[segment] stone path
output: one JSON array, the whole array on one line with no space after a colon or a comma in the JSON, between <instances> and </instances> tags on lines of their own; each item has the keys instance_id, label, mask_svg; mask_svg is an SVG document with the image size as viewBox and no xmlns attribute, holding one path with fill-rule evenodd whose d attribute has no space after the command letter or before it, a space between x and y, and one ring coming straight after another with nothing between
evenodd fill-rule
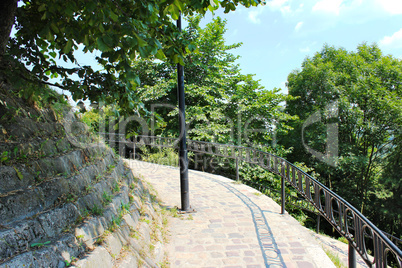
<instances>
[{"instance_id":1,"label":"stone path","mask_svg":"<svg viewBox=\"0 0 402 268\"><path fill-rule=\"evenodd\" d=\"M247 267L251 268L264 267L277 267L330 268L335 267L311 232L299 224L294 218L287 214L280 215L280 206L271 199L252 188L221 176L189 170L190 204L196 211L181 218L172 218L170 225L171 240L168 246L168 256L171 267ZM151 184L155 189L163 204L168 207L181 207L180 194L180 178L178 169L134 160L126 160L135 174Z\"/></svg>"}]
</instances>

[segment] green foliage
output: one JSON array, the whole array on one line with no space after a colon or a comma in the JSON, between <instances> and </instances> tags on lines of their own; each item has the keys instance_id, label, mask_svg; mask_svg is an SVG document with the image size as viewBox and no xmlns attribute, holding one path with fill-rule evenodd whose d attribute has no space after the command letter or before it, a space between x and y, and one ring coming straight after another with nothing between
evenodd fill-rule
<instances>
[{"instance_id":1,"label":"green foliage","mask_svg":"<svg viewBox=\"0 0 402 268\"><path fill-rule=\"evenodd\" d=\"M19 179L22 180L23 178L23 176L21 172L15 167L13 167Z\"/></svg>"},{"instance_id":2,"label":"green foliage","mask_svg":"<svg viewBox=\"0 0 402 268\"><path fill-rule=\"evenodd\" d=\"M101 117L98 112L98 111L93 109L84 113L83 114L81 118L82 121L89 126L90 130L93 132L99 132L99 123L101 119Z\"/></svg>"},{"instance_id":3,"label":"green foliage","mask_svg":"<svg viewBox=\"0 0 402 268\"><path fill-rule=\"evenodd\" d=\"M119 192L120 191L120 187L118 183L116 182L115 182L112 192L115 193Z\"/></svg>"},{"instance_id":4,"label":"green foliage","mask_svg":"<svg viewBox=\"0 0 402 268\"><path fill-rule=\"evenodd\" d=\"M400 172L402 115L402 61L391 56L384 56L376 45L361 44L355 52L349 52L341 48L335 48L327 45L319 52L302 62L302 69L293 71L288 77L289 94L295 99L287 101L286 111L290 114L299 116L299 120L290 123L294 130L280 137L279 142L286 147L295 147L289 157L290 162L302 161L321 175L320 180L358 208L381 229L397 235L402 232L402 205L400 197L402 193ZM303 147L301 134L304 122L316 112L320 113L322 119L304 129L304 143L316 151L326 154L326 145L329 141L327 135L327 125L331 123L338 125L339 152L335 160L336 166L329 166L310 155ZM337 104L337 114L330 119L326 106L335 100Z\"/></svg>"},{"instance_id":5,"label":"green foliage","mask_svg":"<svg viewBox=\"0 0 402 268\"><path fill-rule=\"evenodd\" d=\"M122 214L120 214L116 217L113 216L111 222L110 222L108 230L111 232L113 232L118 229L121 224L123 219L122 218Z\"/></svg>"},{"instance_id":6,"label":"green foliage","mask_svg":"<svg viewBox=\"0 0 402 268\"><path fill-rule=\"evenodd\" d=\"M243 75L236 61L238 57L229 52L242 44L226 45L224 37L226 21L218 17L214 19L203 28L199 27L201 17L188 17L189 24L183 32L186 39L191 41L197 49L185 57L185 64L186 120L188 127L188 135L190 139L224 143L251 144L266 144L272 140L274 131L287 131L287 121L294 119L283 112L283 108L280 103L289 99L286 95L279 94L280 89L268 90L263 88L259 83L253 79L253 75ZM141 82L139 94L145 105L156 113L156 122L152 130L156 135L171 136L178 136L178 122L177 95L175 67L167 63L150 60L137 60L132 67L138 72ZM140 133L144 130L137 124L131 128L133 133ZM160 103L168 105L162 106L152 106Z\"/></svg>"},{"instance_id":7,"label":"green foliage","mask_svg":"<svg viewBox=\"0 0 402 268\"><path fill-rule=\"evenodd\" d=\"M340 258L339 255L335 254L331 251L327 249L324 249L324 251L326 254L334 264L336 266L334 267L341 268L346 268L346 267Z\"/></svg>"},{"instance_id":8,"label":"green foliage","mask_svg":"<svg viewBox=\"0 0 402 268\"><path fill-rule=\"evenodd\" d=\"M125 214L130 212L130 204L128 203L126 204L122 203L121 206L121 211L124 215Z\"/></svg>"},{"instance_id":9,"label":"green foliage","mask_svg":"<svg viewBox=\"0 0 402 268\"><path fill-rule=\"evenodd\" d=\"M47 241L45 242L41 243L43 242L33 243L29 246L33 247L37 247L39 248L50 244L51 242L52 241Z\"/></svg>"},{"instance_id":10,"label":"green foliage","mask_svg":"<svg viewBox=\"0 0 402 268\"><path fill-rule=\"evenodd\" d=\"M91 209L91 213L96 216L99 216L103 214L103 209L99 207L99 206L95 204Z\"/></svg>"},{"instance_id":11,"label":"green foliage","mask_svg":"<svg viewBox=\"0 0 402 268\"><path fill-rule=\"evenodd\" d=\"M72 264L76 259L76 258L72 256L70 260L64 260L66 267L70 267Z\"/></svg>"},{"instance_id":12,"label":"green foliage","mask_svg":"<svg viewBox=\"0 0 402 268\"><path fill-rule=\"evenodd\" d=\"M9 162L10 158L9 160L9 152L7 151L3 151L1 155L0 156L0 163L3 163L1 164L5 163L5 164Z\"/></svg>"},{"instance_id":13,"label":"green foliage","mask_svg":"<svg viewBox=\"0 0 402 268\"><path fill-rule=\"evenodd\" d=\"M112 198L113 196L105 191L104 191L102 196L103 198L103 202L105 205L110 203L112 202Z\"/></svg>"},{"instance_id":14,"label":"green foliage","mask_svg":"<svg viewBox=\"0 0 402 268\"><path fill-rule=\"evenodd\" d=\"M180 12L186 15L196 13L205 14L207 10L214 10L220 6L227 12L234 10L239 3L247 7L258 5L261 1L257 0L169 1L160 0L140 1L121 0L109 1L80 0L76 1L46 0L25 0L18 6L15 16L15 34L9 42L6 54L0 56L4 61L13 62L12 72L8 72L9 76L44 82L50 84L49 79L54 78L61 79L55 85L70 91L74 100L87 99L98 102L102 100L107 104L115 103L126 111L135 109L140 102L134 88L140 84L139 76L131 66L131 62L139 57L144 59L151 57L161 60L184 64L184 54L195 50L195 46L178 31L174 20L178 19ZM80 49L85 53L97 51L96 59L101 69L97 70L87 65L80 65L77 61L77 53ZM30 70L28 74L26 69Z\"/></svg>"},{"instance_id":15,"label":"green foliage","mask_svg":"<svg viewBox=\"0 0 402 268\"><path fill-rule=\"evenodd\" d=\"M141 156L143 161L145 161L162 165L174 166L178 166L178 155L177 151L171 148L159 148L155 150L151 149L150 150L145 148L146 147L142 147L143 152Z\"/></svg>"},{"instance_id":16,"label":"green foliage","mask_svg":"<svg viewBox=\"0 0 402 268\"><path fill-rule=\"evenodd\" d=\"M66 198L66 202L75 202L78 198L79 197L75 194L73 193L68 193Z\"/></svg>"}]
</instances>

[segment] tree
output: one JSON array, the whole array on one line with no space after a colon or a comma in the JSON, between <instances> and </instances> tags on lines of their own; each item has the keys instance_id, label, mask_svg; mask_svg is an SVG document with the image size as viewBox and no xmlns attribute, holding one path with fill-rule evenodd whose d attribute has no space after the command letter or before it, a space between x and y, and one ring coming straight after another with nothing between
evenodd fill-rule
<instances>
[{"instance_id":1,"label":"tree","mask_svg":"<svg viewBox=\"0 0 402 268\"><path fill-rule=\"evenodd\" d=\"M316 170L326 184L355 206L378 225L395 232L396 228L391 228L395 219L401 227L402 206L400 196L401 177L395 170L400 166L399 162L401 150L400 144L402 124L402 61L391 56L384 56L376 45L361 44L354 53L341 48L337 49L327 45L318 53L304 61L301 70L293 71L288 77L289 94L296 98L287 102L286 111L301 118L296 122L290 123L294 128L290 135L281 137L281 143L286 146L294 146L293 152L289 157L291 161L303 161ZM339 151L335 161L336 166L329 166L311 155L304 148L301 134L304 127L304 141L308 147L324 154L329 141L326 132L329 122L338 124ZM333 114L333 118L326 118L325 113L330 102L337 104L337 114ZM317 113L321 113L321 121L308 126L303 124ZM387 221L381 221L385 216Z\"/></svg>"},{"instance_id":2,"label":"tree","mask_svg":"<svg viewBox=\"0 0 402 268\"><path fill-rule=\"evenodd\" d=\"M3 0L0 9L0 70L8 79L15 78L15 82L22 79L46 83L53 77L59 77L62 82L54 84L71 92L74 100L85 99L99 101L99 97L107 103L115 103L124 108L133 109L138 100L135 93L135 87L140 84L138 77L131 67L131 62L136 59L154 56L159 59L183 64L183 55L195 49L177 29L174 23L180 13L189 14L195 13L204 14L208 10L214 10L220 5L227 12L234 10L239 3L247 7L259 4L260 0L216 0L210 1L170 0L142 0L138 1L126 0L81 0L75 1L53 0L20 0L18 8L16 0ZM86 52L100 51L101 53L96 59L102 68L98 72L91 66L78 66L75 52L79 50ZM14 24L17 34L8 41L12 24ZM73 67L60 66L60 61L72 64Z\"/></svg>"},{"instance_id":3,"label":"tree","mask_svg":"<svg viewBox=\"0 0 402 268\"><path fill-rule=\"evenodd\" d=\"M264 88L250 75L241 74L240 68L236 62L237 57L230 52L242 44L226 45L224 39L226 21L218 17L214 19L203 28L199 27L201 16L188 18L189 25L183 32L183 36L197 47L194 53L185 56L186 119L188 126L188 134L191 139L224 143L248 144L254 143L268 145L272 139L273 125L277 125L278 129L285 129L287 121L293 118L283 112L280 103L289 99L283 94L279 94L279 89L269 90ZM152 104L159 103L171 104L168 109L159 108L155 110L165 122L160 128L155 130L155 134L162 134L166 136L175 136L178 132L178 110L173 107L177 104L176 95L176 75L173 70L174 66L166 63L149 60L140 60L135 62L133 68L138 71L142 83L139 89L142 100L149 108ZM261 132L254 132L257 128Z\"/></svg>"}]
</instances>

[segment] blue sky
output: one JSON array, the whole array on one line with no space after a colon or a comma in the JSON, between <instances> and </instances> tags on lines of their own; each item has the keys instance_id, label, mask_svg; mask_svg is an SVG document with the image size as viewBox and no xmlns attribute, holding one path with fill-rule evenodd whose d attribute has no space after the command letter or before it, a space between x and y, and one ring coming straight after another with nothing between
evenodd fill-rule
<instances>
[{"instance_id":1,"label":"blue sky","mask_svg":"<svg viewBox=\"0 0 402 268\"><path fill-rule=\"evenodd\" d=\"M255 78L260 80L261 84L268 89L281 88L287 93L285 85L288 75L292 70L300 68L301 64L306 57L312 56L315 52L320 51L325 43L338 47L342 47L350 51L355 51L358 45L364 42L369 44L376 43L384 53L402 59L402 0L270 0L263 6L247 8L238 7L236 11L225 15L222 10L218 10L214 15L227 19L227 29L226 38L227 44L242 42L243 46L231 52L242 57L238 61L243 72L249 74L256 74ZM205 22L211 21L212 16L211 12L205 16Z\"/></svg>"},{"instance_id":2,"label":"blue sky","mask_svg":"<svg viewBox=\"0 0 402 268\"><path fill-rule=\"evenodd\" d=\"M376 43L385 54L390 54L402 60L402 0L267 0L266 5L248 8L238 6L236 10L224 15L222 8L215 12L215 16L219 16L227 20L226 44L243 43L241 47L232 51L232 53L241 57L238 62L244 74L256 74L255 78L267 89L280 88L287 93L286 83L288 74L294 70L299 69L304 59L311 56L322 49L324 44L342 47L350 51L355 51L358 45L365 42L369 44ZM92 64L97 70L93 55L77 52L78 62L85 64ZM204 19L204 23L210 22L213 16L209 11Z\"/></svg>"}]
</instances>

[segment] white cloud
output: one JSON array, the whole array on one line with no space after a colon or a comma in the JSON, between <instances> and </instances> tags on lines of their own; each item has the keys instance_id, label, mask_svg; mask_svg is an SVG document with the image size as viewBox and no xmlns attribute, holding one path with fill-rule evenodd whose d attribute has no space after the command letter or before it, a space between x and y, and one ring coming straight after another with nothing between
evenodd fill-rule
<instances>
[{"instance_id":1,"label":"white cloud","mask_svg":"<svg viewBox=\"0 0 402 268\"><path fill-rule=\"evenodd\" d=\"M251 10L248 12L248 17L251 22L255 24L260 24L261 22L260 18L258 17L262 14L263 10L263 7L261 6L260 5L257 9Z\"/></svg>"},{"instance_id":2,"label":"white cloud","mask_svg":"<svg viewBox=\"0 0 402 268\"><path fill-rule=\"evenodd\" d=\"M297 31L302 27L303 23L303 21L300 21L300 23L299 21L295 27L295 31Z\"/></svg>"},{"instance_id":3,"label":"white cloud","mask_svg":"<svg viewBox=\"0 0 402 268\"><path fill-rule=\"evenodd\" d=\"M388 13L394 15L402 14L402 1L400 0L376 0L377 3Z\"/></svg>"},{"instance_id":4,"label":"white cloud","mask_svg":"<svg viewBox=\"0 0 402 268\"><path fill-rule=\"evenodd\" d=\"M273 0L268 2L267 2L266 6L267 6L273 11L279 11L283 14L287 14L291 13L291 10L289 0Z\"/></svg>"},{"instance_id":5,"label":"white cloud","mask_svg":"<svg viewBox=\"0 0 402 268\"><path fill-rule=\"evenodd\" d=\"M313 12L325 13L330 14L339 15L340 10L343 0L321 0L315 4L312 9Z\"/></svg>"},{"instance_id":6,"label":"white cloud","mask_svg":"<svg viewBox=\"0 0 402 268\"><path fill-rule=\"evenodd\" d=\"M300 48L299 51L303 53L307 53L310 52L310 47L306 47L304 48Z\"/></svg>"},{"instance_id":7,"label":"white cloud","mask_svg":"<svg viewBox=\"0 0 402 268\"><path fill-rule=\"evenodd\" d=\"M267 6L271 8L269 9L275 10L279 10L288 3L288 0L273 0L268 2L267 1Z\"/></svg>"},{"instance_id":8,"label":"white cloud","mask_svg":"<svg viewBox=\"0 0 402 268\"><path fill-rule=\"evenodd\" d=\"M385 47L402 48L402 27L400 30L396 32L391 36L386 36L381 40L379 41L379 45Z\"/></svg>"}]
</instances>

